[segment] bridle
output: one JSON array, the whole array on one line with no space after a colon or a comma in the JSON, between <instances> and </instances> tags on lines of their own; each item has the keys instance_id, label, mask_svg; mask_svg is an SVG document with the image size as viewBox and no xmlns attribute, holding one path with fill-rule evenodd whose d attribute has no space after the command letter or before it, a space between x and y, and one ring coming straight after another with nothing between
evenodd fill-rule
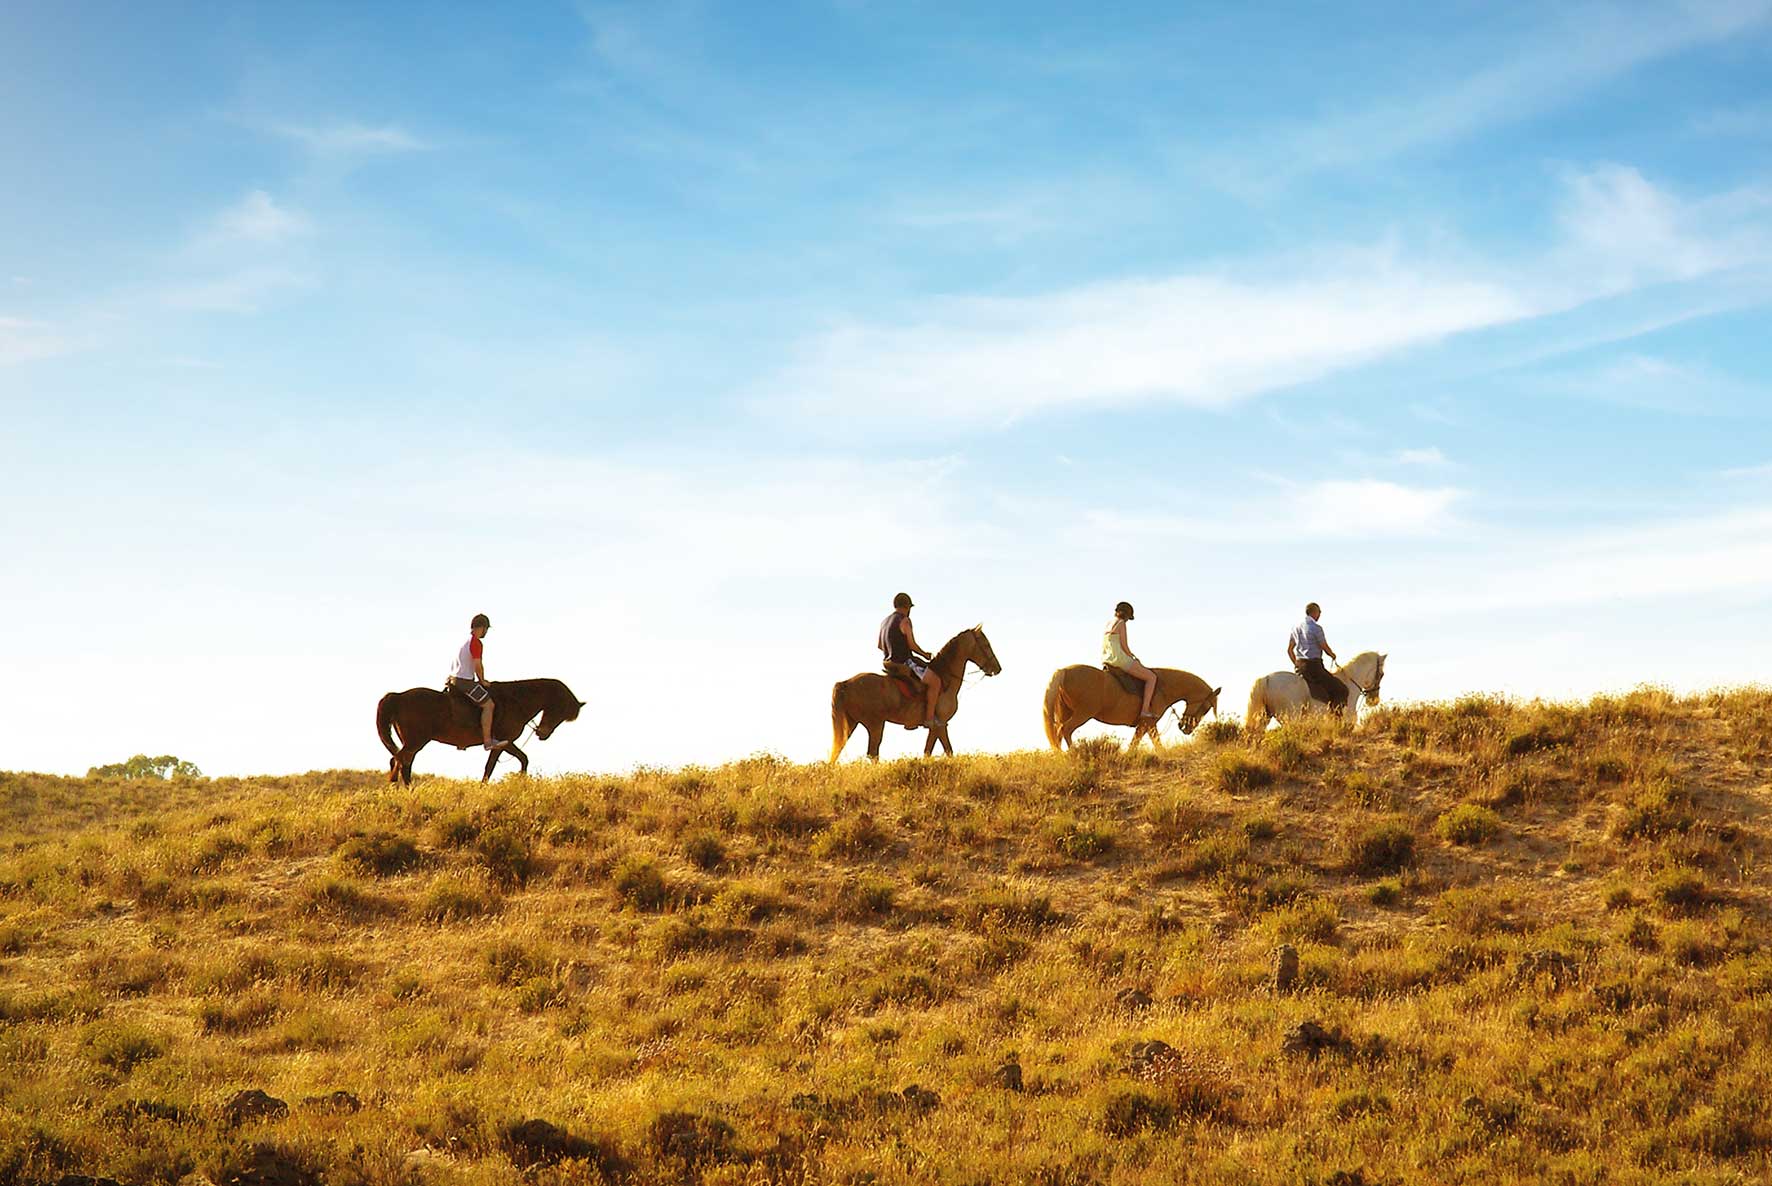
<instances>
[{"instance_id":1,"label":"bridle","mask_svg":"<svg viewBox=\"0 0 1772 1186\"><path fill-rule=\"evenodd\" d=\"M1375 699L1379 692L1383 677L1383 660L1381 657L1375 670L1374 682L1368 687L1363 686L1349 673L1348 669L1338 664L1336 675L1343 677L1357 689L1361 696L1371 699Z\"/></svg>"}]
</instances>

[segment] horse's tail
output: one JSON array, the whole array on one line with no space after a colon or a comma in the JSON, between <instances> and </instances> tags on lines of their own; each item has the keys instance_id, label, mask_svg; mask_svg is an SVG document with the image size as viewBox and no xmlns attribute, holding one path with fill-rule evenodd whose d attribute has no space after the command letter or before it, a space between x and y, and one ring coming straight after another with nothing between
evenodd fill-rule
<instances>
[{"instance_id":1,"label":"horse's tail","mask_svg":"<svg viewBox=\"0 0 1772 1186\"><path fill-rule=\"evenodd\" d=\"M1269 717L1269 711L1266 699L1266 688L1267 676L1257 678L1252 687L1247 708L1244 731L1246 738L1252 740L1260 736L1266 728Z\"/></svg>"},{"instance_id":2,"label":"horse's tail","mask_svg":"<svg viewBox=\"0 0 1772 1186\"><path fill-rule=\"evenodd\" d=\"M842 681L833 684L831 704L833 735L833 744L830 759L831 764L837 762L842 750L854 728L854 724L849 718L843 703L844 685Z\"/></svg>"},{"instance_id":3,"label":"horse's tail","mask_svg":"<svg viewBox=\"0 0 1772 1186\"><path fill-rule=\"evenodd\" d=\"M1059 731L1061 717L1059 711L1063 700L1062 683L1062 672L1055 672L1050 681L1045 692L1043 704L1043 724L1046 736L1052 748L1057 751L1062 748Z\"/></svg>"},{"instance_id":4,"label":"horse's tail","mask_svg":"<svg viewBox=\"0 0 1772 1186\"><path fill-rule=\"evenodd\" d=\"M378 705L376 721L381 740L391 755L398 755L400 747L393 737L393 704L397 694L391 692L383 696Z\"/></svg>"}]
</instances>

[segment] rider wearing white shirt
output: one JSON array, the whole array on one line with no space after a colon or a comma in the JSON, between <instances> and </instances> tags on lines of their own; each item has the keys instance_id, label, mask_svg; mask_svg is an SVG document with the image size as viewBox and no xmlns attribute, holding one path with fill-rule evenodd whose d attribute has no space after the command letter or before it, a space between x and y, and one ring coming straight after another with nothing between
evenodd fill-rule
<instances>
[{"instance_id":1,"label":"rider wearing white shirt","mask_svg":"<svg viewBox=\"0 0 1772 1186\"><path fill-rule=\"evenodd\" d=\"M483 664L483 640L490 627L489 618L484 614L476 614L470 623L470 637L459 650L452 673L446 682L446 690L452 694L460 695L479 708L484 748L489 751L503 748L508 743L492 740L492 728L495 705L486 682Z\"/></svg>"},{"instance_id":2,"label":"rider wearing white shirt","mask_svg":"<svg viewBox=\"0 0 1772 1186\"><path fill-rule=\"evenodd\" d=\"M1306 618L1292 631L1286 652L1296 671L1306 682L1313 697L1337 709L1345 708L1350 692L1346 685L1327 671L1323 662L1323 655L1336 660L1336 654L1327 642L1325 634L1319 623L1322 608L1313 601L1305 607Z\"/></svg>"}]
</instances>

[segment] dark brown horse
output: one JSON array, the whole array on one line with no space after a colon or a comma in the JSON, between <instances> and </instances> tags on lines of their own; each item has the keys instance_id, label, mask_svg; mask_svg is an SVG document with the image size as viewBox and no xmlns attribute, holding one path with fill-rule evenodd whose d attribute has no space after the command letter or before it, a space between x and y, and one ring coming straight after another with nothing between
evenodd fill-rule
<instances>
[{"instance_id":1,"label":"dark brown horse","mask_svg":"<svg viewBox=\"0 0 1772 1186\"><path fill-rule=\"evenodd\" d=\"M830 761L837 761L847 740L859 724L868 731L868 758L878 761L885 722L919 727L924 719L926 697L921 685L909 692L899 680L885 674L863 673L834 684L832 695L833 746ZM924 753L928 757L938 740L948 755L954 753L946 725L957 712L959 692L968 663L974 663L989 677L1000 673L1001 667L981 626L960 632L940 649L928 665L941 678L942 688L936 707L937 726L927 731Z\"/></svg>"},{"instance_id":2,"label":"dark brown horse","mask_svg":"<svg viewBox=\"0 0 1772 1186\"><path fill-rule=\"evenodd\" d=\"M462 749L481 745L480 708L459 695L427 688L414 688L384 695L377 706L377 728L390 756L390 782L411 783L413 756L427 744L435 740ZM516 755L526 774L528 758L514 743L537 713L541 714L535 737L545 741L562 722L576 720L583 705L562 681L548 678L488 683L495 703L492 738L508 742L505 748L489 752L482 781L488 781L501 753Z\"/></svg>"}]
</instances>

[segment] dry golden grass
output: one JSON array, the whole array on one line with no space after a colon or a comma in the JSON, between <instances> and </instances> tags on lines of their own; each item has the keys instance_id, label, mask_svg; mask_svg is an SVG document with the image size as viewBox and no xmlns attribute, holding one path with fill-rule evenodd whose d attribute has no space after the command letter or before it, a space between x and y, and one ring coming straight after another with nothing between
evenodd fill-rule
<instances>
[{"instance_id":1,"label":"dry golden grass","mask_svg":"<svg viewBox=\"0 0 1772 1186\"><path fill-rule=\"evenodd\" d=\"M1378 712L1353 736L1319 725L1288 726L1251 746L1229 729L1161 757L1095 744L1074 755L1025 754L825 769L759 758L717 768L478 784L426 779L406 790L359 772L153 785L0 774L0 1181L51 1182L74 1172L136 1183L694 1182L1748 1183L1772 1178L1772 968L1764 862L1772 836L1772 692L1741 691L1684 699L1649 690L1572 707L1480 699ZM1271 973L1281 943L1298 952L1296 983L1276 992Z\"/></svg>"}]
</instances>

